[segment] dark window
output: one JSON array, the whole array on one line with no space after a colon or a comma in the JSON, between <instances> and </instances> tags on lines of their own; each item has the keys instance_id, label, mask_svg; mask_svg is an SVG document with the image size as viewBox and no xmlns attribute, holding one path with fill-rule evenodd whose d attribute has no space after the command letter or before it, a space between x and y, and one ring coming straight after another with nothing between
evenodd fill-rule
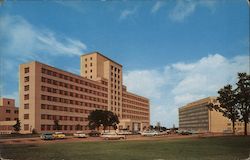
<instances>
[{"instance_id":1,"label":"dark window","mask_svg":"<svg viewBox=\"0 0 250 160\"><path fill-rule=\"evenodd\" d=\"M24 77L24 81L27 82L29 82L29 76L25 76L27 77Z\"/></svg>"},{"instance_id":2,"label":"dark window","mask_svg":"<svg viewBox=\"0 0 250 160\"><path fill-rule=\"evenodd\" d=\"M29 98L29 94L25 94L27 95L24 95L24 100L28 100Z\"/></svg>"},{"instance_id":3,"label":"dark window","mask_svg":"<svg viewBox=\"0 0 250 160\"><path fill-rule=\"evenodd\" d=\"M29 67L25 67L27 68L24 68L24 72L27 73L29 73Z\"/></svg>"},{"instance_id":4,"label":"dark window","mask_svg":"<svg viewBox=\"0 0 250 160\"><path fill-rule=\"evenodd\" d=\"M27 103L25 104L24 105L24 109L29 109L29 104Z\"/></svg>"},{"instance_id":5,"label":"dark window","mask_svg":"<svg viewBox=\"0 0 250 160\"><path fill-rule=\"evenodd\" d=\"M24 114L24 119L29 119L29 114Z\"/></svg>"},{"instance_id":6,"label":"dark window","mask_svg":"<svg viewBox=\"0 0 250 160\"><path fill-rule=\"evenodd\" d=\"M11 113L11 110L6 110L6 113Z\"/></svg>"},{"instance_id":7,"label":"dark window","mask_svg":"<svg viewBox=\"0 0 250 160\"><path fill-rule=\"evenodd\" d=\"M29 85L25 85L27 86L24 86L24 91L28 91L29 89Z\"/></svg>"}]
</instances>

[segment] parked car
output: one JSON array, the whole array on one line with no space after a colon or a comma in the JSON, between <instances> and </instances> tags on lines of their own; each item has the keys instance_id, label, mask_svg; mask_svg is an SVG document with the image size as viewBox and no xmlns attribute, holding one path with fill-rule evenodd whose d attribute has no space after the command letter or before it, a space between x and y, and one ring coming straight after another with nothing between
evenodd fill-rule
<instances>
[{"instance_id":1,"label":"parked car","mask_svg":"<svg viewBox=\"0 0 250 160\"><path fill-rule=\"evenodd\" d=\"M54 138L57 139L64 139L65 138L65 134L64 134L61 132L55 132L53 135Z\"/></svg>"},{"instance_id":2,"label":"parked car","mask_svg":"<svg viewBox=\"0 0 250 160\"><path fill-rule=\"evenodd\" d=\"M178 130L178 134L184 135L188 135L192 134L192 132L188 130Z\"/></svg>"},{"instance_id":3,"label":"parked car","mask_svg":"<svg viewBox=\"0 0 250 160\"><path fill-rule=\"evenodd\" d=\"M106 140L110 140L113 139L111 140L115 139L113 140L118 139L126 139L126 136L124 135L120 135L116 133L104 133L100 136Z\"/></svg>"},{"instance_id":4,"label":"parked car","mask_svg":"<svg viewBox=\"0 0 250 160\"><path fill-rule=\"evenodd\" d=\"M78 131L72 135L75 137L80 138L87 138L88 136L84 133L82 132L84 131Z\"/></svg>"},{"instance_id":5,"label":"parked car","mask_svg":"<svg viewBox=\"0 0 250 160\"><path fill-rule=\"evenodd\" d=\"M131 131L125 130L120 130L120 131L116 133L119 135L131 135L133 133Z\"/></svg>"},{"instance_id":6,"label":"parked car","mask_svg":"<svg viewBox=\"0 0 250 160\"><path fill-rule=\"evenodd\" d=\"M87 134L91 137L99 137L101 133L97 131L93 130L89 133Z\"/></svg>"},{"instance_id":7,"label":"parked car","mask_svg":"<svg viewBox=\"0 0 250 160\"><path fill-rule=\"evenodd\" d=\"M145 131L140 134L143 136L156 136L160 134L156 131L148 130L150 131Z\"/></svg>"},{"instance_id":8,"label":"parked car","mask_svg":"<svg viewBox=\"0 0 250 160\"><path fill-rule=\"evenodd\" d=\"M158 135L166 135L170 134L170 131L162 131L158 132Z\"/></svg>"},{"instance_id":9,"label":"parked car","mask_svg":"<svg viewBox=\"0 0 250 160\"><path fill-rule=\"evenodd\" d=\"M42 140L53 140L54 139L53 134L54 133L45 132L47 133L42 133L40 137Z\"/></svg>"}]
</instances>

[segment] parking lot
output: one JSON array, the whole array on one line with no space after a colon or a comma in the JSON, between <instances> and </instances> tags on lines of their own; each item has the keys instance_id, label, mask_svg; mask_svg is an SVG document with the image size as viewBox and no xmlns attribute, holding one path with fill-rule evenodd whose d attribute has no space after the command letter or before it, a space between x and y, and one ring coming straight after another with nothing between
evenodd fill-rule
<instances>
[{"instance_id":1,"label":"parking lot","mask_svg":"<svg viewBox=\"0 0 250 160\"><path fill-rule=\"evenodd\" d=\"M4 139L0 139L0 144L31 144L29 143L41 144L60 143L75 142L79 142L104 141L108 141L106 140L105 140L101 137L96 137L80 138L76 138L72 136L66 136L66 138L65 139L51 140L41 140L40 137L26 138L18 138ZM186 138L191 137L189 138L198 137L202 136L200 135L184 135L173 134L169 135L164 135L148 137L139 135L127 135L125 140L117 140L120 141L128 141L145 140L154 140L169 139L173 139Z\"/></svg>"}]
</instances>

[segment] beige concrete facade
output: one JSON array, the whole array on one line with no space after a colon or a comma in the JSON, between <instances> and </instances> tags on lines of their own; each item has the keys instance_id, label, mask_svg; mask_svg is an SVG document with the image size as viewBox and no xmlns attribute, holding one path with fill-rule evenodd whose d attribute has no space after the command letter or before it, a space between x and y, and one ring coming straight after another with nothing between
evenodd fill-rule
<instances>
[{"instance_id":1,"label":"beige concrete facade","mask_svg":"<svg viewBox=\"0 0 250 160\"><path fill-rule=\"evenodd\" d=\"M12 127L16 122L16 121L18 118L18 107L15 106L15 101L14 99L2 98L0 100L0 134L11 133L13 131L13 127Z\"/></svg>"},{"instance_id":2,"label":"beige concrete facade","mask_svg":"<svg viewBox=\"0 0 250 160\"><path fill-rule=\"evenodd\" d=\"M179 109L179 129L184 130L192 130L200 132L209 132L216 133L231 132L232 130L232 126L230 120L222 115L222 113L208 108L207 105L211 103L220 105L219 104L219 103L216 99L216 97L209 97L202 99L188 104L180 108ZM242 122L236 122L235 127L236 133L242 133L244 130L244 126ZM248 128L250 127L248 124Z\"/></svg>"},{"instance_id":3,"label":"beige concrete facade","mask_svg":"<svg viewBox=\"0 0 250 160\"><path fill-rule=\"evenodd\" d=\"M122 66L99 53L95 52L81 56L81 76L64 71L51 66L34 61L26 64L20 64L19 73L20 112L19 117L21 121L22 129L22 133L30 133L34 128L37 132L54 131L54 120L58 119L61 126L61 131L71 133L76 131L77 126L81 125L81 130L88 130L88 122L87 118L90 112L96 109L109 110L118 115L120 121L122 121L123 113L123 108L122 72ZM137 96L142 103L136 105L148 111L140 112L137 117L130 117L130 121L134 121L142 123L147 126L149 126L149 100L143 97ZM137 118L140 117L144 117L145 121Z\"/></svg>"}]
</instances>

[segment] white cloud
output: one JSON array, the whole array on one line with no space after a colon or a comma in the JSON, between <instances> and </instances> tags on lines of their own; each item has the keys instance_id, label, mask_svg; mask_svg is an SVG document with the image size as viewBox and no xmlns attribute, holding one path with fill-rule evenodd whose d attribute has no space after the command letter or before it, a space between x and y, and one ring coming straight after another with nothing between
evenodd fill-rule
<instances>
[{"instance_id":1,"label":"white cloud","mask_svg":"<svg viewBox=\"0 0 250 160\"><path fill-rule=\"evenodd\" d=\"M52 31L44 29L40 29L34 26L27 21L23 18L19 16L14 16L4 15L6 16L1 16L0 27L1 42L5 44L5 48L1 48L5 54L9 54L13 56L17 56L22 54L22 58L28 58L26 59L36 58L45 53L52 55L65 55L69 56L80 55L87 49L87 46L83 43L81 41L70 38L63 36L58 36Z\"/></svg>"},{"instance_id":2,"label":"white cloud","mask_svg":"<svg viewBox=\"0 0 250 160\"><path fill-rule=\"evenodd\" d=\"M133 71L130 71L124 74L123 78L124 80L125 85L129 86L128 89L141 95L148 97L159 98L161 97L161 93L157 91L161 88L160 87L165 83L165 81L164 77L162 77L159 71L155 70L137 70Z\"/></svg>"},{"instance_id":3,"label":"white cloud","mask_svg":"<svg viewBox=\"0 0 250 160\"><path fill-rule=\"evenodd\" d=\"M124 82L129 91L148 97L151 101L151 120L154 125L158 120L164 125L171 127L173 124L178 125L178 108L192 101L211 96L216 96L218 90L227 84L234 84L237 80L237 72L247 72L249 68L249 56L238 56L231 58L227 58L219 54L214 54L202 58L195 62L191 63L179 62L166 66L162 69L140 70L129 71L124 74Z\"/></svg>"},{"instance_id":4,"label":"white cloud","mask_svg":"<svg viewBox=\"0 0 250 160\"><path fill-rule=\"evenodd\" d=\"M123 20L129 17L130 16L134 15L136 12L136 8L135 8L132 10L126 9L121 12L120 16L120 20Z\"/></svg>"},{"instance_id":5,"label":"white cloud","mask_svg":"<svg viewBox=\"0 0 250 160\"><path fill-rule=\"evenodd\" d=\"M151 10L152 13L156 13L160 8L164 6L164 2L162 1L157 1L154 5Z\"/></svg>"},{"instance_id":6,"label":"white cloud","mask_svg":"<svg viewBox=\"0 0 250 160\"><path fill-rule=\"evenodd\" d=\"M67 56L69 59L73 56L78 56L87 50L87 46L79 40L68 37L61 35L59 35L52 31L47 29L41 28L36 27L20 16L2 15L0 18L0 52L1 50L0 59L1 61L0 66L1 96L6 96L11 98L15 98L18 104L18 95L16 91L18 88L18 72L19 64L32 60L36 60L44 62L48 64L55 59L60 56ZM11 87L6 88L3 86L7 86L7 85Z\"/></svg>"},{"instance_id":7,"label":"white cloud","mask_svg":"<svg viewBox=\"0 0 250 160\"><path fill-rule=\"evenodd\" d=\"M213 11L214 11L214 9L216 2L215 0L178 0L177 3L173 9L173 10L170 11L169 16L172 20L177 22L181 22L186 18L193 14L198 6L202 6L208 8Z\"/></svg>"}]
</instances>

